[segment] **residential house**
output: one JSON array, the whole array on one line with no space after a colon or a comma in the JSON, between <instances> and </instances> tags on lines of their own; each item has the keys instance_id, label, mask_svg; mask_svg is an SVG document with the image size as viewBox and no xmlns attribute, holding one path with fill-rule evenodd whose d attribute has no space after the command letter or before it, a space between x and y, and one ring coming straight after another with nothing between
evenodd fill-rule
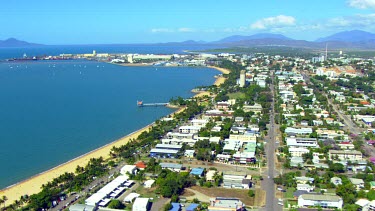
<instances>
[{"instance_id":1,"label":"residential house","mask_svg":"<svg viewBox=\"0 0 375 211\"><path fill-rule=\"evenodd\" d=\"M335 208L342 209L343 204L343 200L341 197L334 195L328 195L310 194L303 194L298 197L298 207L305 207L316 206L320 206L323 208Z\"/></svg>"},{"instance_id":2,"label":"residential house","mask_svg":"<svg viewBox=\"0 0 375 211\"><path fill-rule=\"evenodd\" d=\"M363 179L351 178L349 178L349 179L353 185L355 185L357 190L359 190L363 188L364 188L364 183Z\"/></svg>"},{"instance_id":3,"label":"residential house","mask_svg":"<svg viewBox=\"0 0 375 211\"><path fill-rule=\"evenodd\" d=\"M211 198L210 201L210 206L208 206L208 211L246 211L245 204L237 198L229 198L221 197L217 197L215 198Z\"/></svg>"},{"instance_id":4,"label":"residential house","mask_svg":"<svg viewBox=\"0 0 375 211\"><path fill-rule=\"evenodd\" d=\"M338 177L332 177L330 180L330 182L334 184L335 186L342 185L342 179Z\"/></svg>"},{"instance_id":5,"label":"residential house","mask_svg":"<svg viewBox=\"0 0 375 211\"><path fill-rule=\"evenodd\" d=\"M334 158L332 159L339 158L337 159L342 160L357 161L362 160L362 153L360 151L354 150L329 150L329 154L328 152L329 158Z\"/></svg>"}]
</instances>

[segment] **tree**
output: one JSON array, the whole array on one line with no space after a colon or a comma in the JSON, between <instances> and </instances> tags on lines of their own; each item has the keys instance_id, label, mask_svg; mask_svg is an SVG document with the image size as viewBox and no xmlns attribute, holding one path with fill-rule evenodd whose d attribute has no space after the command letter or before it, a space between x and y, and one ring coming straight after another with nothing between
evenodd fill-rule
<instances>
[{"instance_id":1,"label":"tree","mask_svg":"<svg viewBox=\"0 0 375 211\"><path fill-rule=\"evenodd\" d=\"M3 196L2 199L4 206L4 210L5 208L6 201L9 199L5 196Z\"/></svg>"},{"instance_id":2,"label":"tree","mask_svg":"<svg viewBox=\"0 0 375 211\"><path fill-rule=\"evenodd\" d=\"M254 197L255 195L255 194L253 190L249 190L248 193L249 198L250 197Z\"/></svg>"},{"instance_id":3,"label":"tree","mask_svg":"<svg viewBox=\"0 0 375 211\"><path fill-rule=\"evenodd\" d=\"M115 209L124 209L125 207L119 200L113 199L112 199L109 204L108 207L108 208Z\"/></svg>"}]
</instances>

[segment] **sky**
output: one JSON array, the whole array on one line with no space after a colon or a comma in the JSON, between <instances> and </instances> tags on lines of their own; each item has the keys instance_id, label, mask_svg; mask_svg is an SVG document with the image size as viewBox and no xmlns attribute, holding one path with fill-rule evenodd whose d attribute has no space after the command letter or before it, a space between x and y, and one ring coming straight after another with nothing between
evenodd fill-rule
<instances>
[{"instance_id":1,"label":"sky","mask_svg":"<svg viewBox=\"0 0 375 211\"><path fill-rule=\"evenodd\" d=\"M273 33L282 34L294 39L314 40L337 32L357 29L375 33L375 0L316 0L312 1L298 0L193 0L184 1L178 0L69 0L52 1L48 0L15 0L9 1L3 0L0 5L0 41L11 37L30 42L45 44L109 44L175 42L190 40L216 41L231 35L250 35L258 33Z\"/></svg>"}]
</instances>

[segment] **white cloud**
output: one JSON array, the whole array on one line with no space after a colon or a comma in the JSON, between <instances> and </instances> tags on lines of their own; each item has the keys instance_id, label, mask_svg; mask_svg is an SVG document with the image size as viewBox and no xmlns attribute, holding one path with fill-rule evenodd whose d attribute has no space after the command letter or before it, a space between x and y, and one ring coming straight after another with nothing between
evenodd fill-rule
<instances>
[{"instance_id":1,"label":"white cloud","mask_svg":"<svg viewBox=\"0 0 375 211\"><path fill-rule=\"evenodd\" d=\"M152 31L150 32L155 33L167 33L174 32L174 30L166 28L155 28L150 30Z\"/></svg>"},{"instance_id":2,"label":"white cloud","mask_svg":"<svg viewBox=\"0 0 375 211\"><path fill-rule=\"evenodd\" d=\"M358 15L333 18L329 20L328 21L326 25L329 27L349 27L354 28L369 27L374 25L375 23L375 14L358 14Z\"/></svg>"},{"instance_id":3,"label":"white cloud","mask_svg":"<svg viewBox=\"0 0 375 211\"><path fill-rule=\"evenodd\" d=\"M196 30L192 28L179 28L178 31L181 32L193 32Z\"/></svg>"},{"instance_id":4,"label":"white cloud","mask_svg":"<svg viewBox=\"0 0 375 211\"><path fill-rule=\"evenodd\" d=\"M296 21L294 17L290 16L283 15L279 15L277 16L264 18L257 21L250 25L251 29L260 29L262 30L276 27L277 28L283 27L286 26L294 26Z\"/></svg>"},{"instance_id":5,"label":"white cloud","mask_svg":"<svg viewBox=\"0 0 375 211\"><path fill-rule=\"evenodd\" d=\"M348 2L347 2L350 7L352 7L360 9L375 9L375 0L348 0Z\"/></svg>"}]
</instances>

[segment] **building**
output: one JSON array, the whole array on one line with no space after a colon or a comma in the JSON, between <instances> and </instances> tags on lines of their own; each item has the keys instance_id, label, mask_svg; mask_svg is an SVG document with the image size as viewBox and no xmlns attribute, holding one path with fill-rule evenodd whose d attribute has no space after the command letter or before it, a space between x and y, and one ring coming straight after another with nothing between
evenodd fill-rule
<instances>
[{"instance_id":1,"label":"building","mask_svg":"<svg viewBox=\"0 0 375 211\"><path fill-rule=\"evenodd\" d=\"M302 148L306 148L310 147L314 148L318 147L318 143L316 138L303 138L293 137L289 137L285 139L288 147Z\"/></svg>"},{"instance_id":2,"label":"building","mask_svg":"<svg viewBox=\"0 0 375 211\"><path fill-rule=\"evenodd\" d=\"M256 103L253 105L244 105L243 108L244 112L255 112L253 113L257 114L261 113L263 108L262 107L260 104Z\"/></svg>"},{"instance_id":3,"label":"building","mask_svg":"<svg viewBox=\"0 0 375 211\"><path fill-rule=\"evenodd\" d=\"M180 150L181 152L182 145L166 144L157 144L155 148L151 149L150 153L150 157L165 158L177 158L180 154Z\"/></svg>"},{"instance_id":4,"label":"building","mask_svg":"<svg viewBox=\"0 0 375 211\"><path fill-rule=\"evenodd\" d=\"M334 195L329 195L309 194L303 194L298 197L298 206L301 207L319 206L323 208L335 208L342 209L343 203L343 201L341 197Z\"/></svg>"},{"instance_id":5,"label":"building","mask_svg":"<svg viewBox=\"0 0 375 211\"><path fill-rule=\"evenodd\" d=\"M125 165L121 168L120 172L122 175L126 175L127 173L135 175L137 172L137 167L134 165Z\"/></svg>"},{"instance_id":6,"label":"building","mask_svg":"<svg viewBox=\"0 0 375 211\"><path fill-rule=\"evenodd\" d=\"M144 182L144 187L147 188L151 188L155 182L155 180L151 179Z\"/></svg>"},{"instance_id":7,"label":"building","mask_svg":"<svg viewBox=\"0 0 375 211\"><path fill-rule=\"evenodd\" d=\"M149 211L151 207L151 205L149 201L149 198L136 198L136 199L133 204L132 209L132 211Z\"/></svg>"},{"instance_id":8,"label":"building","mask_svg":"<svg viewBox=\"0 0 375 211\"><path fill-rule=\"evenodd\" d=\"M242 183L243 179L246 179L246 173L242 172L225 171L227 172L223 172L223 187L228 188L237 188L242 189L243 187Z\"/></svg>"},{"instance_id":9,"label":"building","mask_svg":"<svg viewBox=\"0 0 375 211\"><path fill-rule=\"evenodd\" d=\"M191 134L198 133L201 128L200 126L182 126L179 128L179 132L182 133L187 134Z\"/></svg>"},{"instance_id":10,"label":"building","mask_svg":"<svg viewBox=\"0 0 375 211\"><path fill-rule=\"evenodd\" d=\"M298 128L288 127L285 129L285 133L289 135L308 135L312 133L313 132L312 128Z\"/></svg>"},{"instance_id":11,"label":"building","mask_svg":"<svg viewBox=\"0 0 375 211\"><path fill-rule=\"evenodd\" d=\"M335 186L340 185L342 185L342 179L338 177L332 177L330 180L330 182L334 184Z\"/></svg>"},{"instance_id":12,"label":"building","mask_svg":"<svg viewBox=\"0 0 375 211\"><path fill-rule=\"evenodd\" d=\"M309 192L312 192L314 189L314 187L308 184L297 184L297 188L295 189Z\"/></svg>"},{"instance_id":13,"label":"building","mask_svg":"<svg viewBox=\"0 0 375 211\"><path fill-rule=\"evenodd\" d=\"M364 188L364 183L363 179L351 178L349 178L349 179L353 185L355 185L357 190Z\"/></svg>"},{"instance_id":14,"label":"building","mask_svg":"<svg viewBox=\"0 0 375 211\"><path fill-rule=\"evenodd\" d=\"M306 154L310 152L310 150L306 148L293 147L289 147L288 150L291 156L294 157L302 157L303 154Z\"/></svg>"},{"instance_id":15,"label":"building","mask_svg":"<svg viewBox=\"0 0 375 211\"><path fill-rule=\"evenodd\" d=\"M203 176L204 172L204 168L193 168L190 172L191 175L198 176Z\"/></svg>"},{"instance_id":16,"label":"building","mask_svg":"<svg viewBox=\"0 0 375 211\"><path fill-rule=\"evenodd\" d=\"M161 163L158 165L160 165L162 169L168 169L172 171L179 172L180 172L180 171L182 168L182 164L166 163Z\"/></svg>"},{"instance_id":17,"label":"building","mask_svg":"<svg viewBox=\"0 0 375 211\"><path fill-rule=\"evenodd\" d=\"M362 160L362 153L360 151L354 150L329 150L329 158L334 159L337 157L340 160L344 160L357 161Z\"/></svg>"},{"instance_id":18,"label":"building","mask_svg":"<svg viewBox=\"0 0 375 211\"><path fill-rule=\"evenodd\" d=\"M302 176L300 177L295 177L296 183L299 184L303 184L312 183L314 182L314 178Z\"/></svg>"},{"instance_id":19,"label":"building","mask_svg":"<svg viewBox=\"0 0 375 211\"><path fill-rule=\"evenodd\" d=\"M209 170L206 174L206 181L209 182L215 182L215 178L214 178L217 172L216 170Z\"/></svg>"},{"instance_id":20,"label":"building","mask_svg":"<svg viewBox=\"0 0 375 211\"><path fill-rule=\"evenodd\" d=\"M210 206L208 206L208 211L245 211L245 204L237 198L229 198L221 197L217 197L215 198L211 198L210 201Z\"/></svg>"},{"instance_id":21,"label":"building","mask_svg":"<svg viewBox=\"0 0 375 211\"><path fill-rule=\"evenodd\" d=\"M240 74L239 85L241 87L245 87L246 83L246 71L245 70L241 70Z\"/></svg>"}]
</instances>

